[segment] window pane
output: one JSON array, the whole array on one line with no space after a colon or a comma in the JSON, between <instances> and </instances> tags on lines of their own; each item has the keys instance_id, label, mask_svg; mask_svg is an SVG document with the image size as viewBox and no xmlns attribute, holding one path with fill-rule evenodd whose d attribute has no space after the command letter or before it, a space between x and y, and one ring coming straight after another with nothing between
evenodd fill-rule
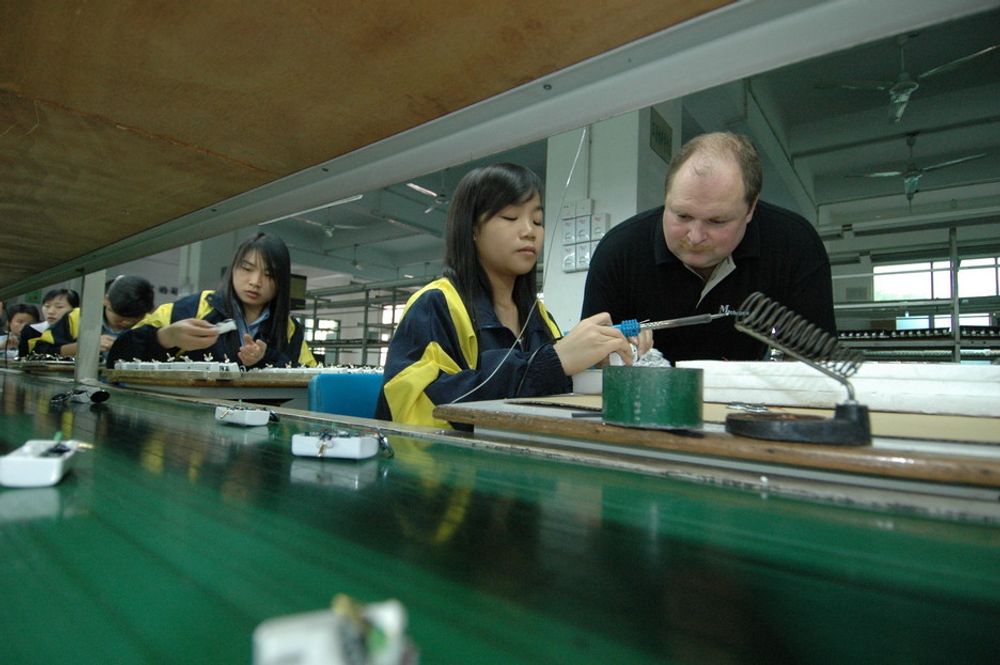
<instances>
[{"instance_id":1,"label":"window pane","mask_svg":"<svg viewBox=\"0 0 1000 665\"><path fill-rule=\"evenodd\" d=\"M949 269L942 271L935 271L933 274L933 297L939 299L946 299L951 298L951 274Z\"/></svg>"},{"instance_id":2,"label":"window pane","mask_svg":"<svg viewBox=\"0 0 1000 665\"><path fill-rule=\"evenodd\" d=\"M928 326L928 316L912 316L910 317L897 317L896 322L896 329L899 330L926 329Z\"/></svg>"},{"instance_id":3,"label":"window pane","mask_svg":"<svg viewBox=\"0 0 1000 665\"><path fill-rule=\"evenodd\" d=\"M991 296L997 294L997 273L994 267L975 268L971 269L963 267L958 273L959 297Z\"/></svg>"},{"instance_id":4,"label":"window pane","mask_svg":"<svg viewBox=\"0 0 1000 665\"><path fill-rule=\"evenodd\" d=\"M963 268L975 266L994 266L997 260L993 257L986 257L988 258L972 259L962 259L960 262L960 267Z\"/></svg>"},{"instance_id":5,"label":"window pane","mask_svg":"<svg viewBox=\"0 0 1000 665\"><path fill-rule=\"evenodd\" d=\"M989 314L960 314L959 321L959 326L989 326ZM938 328L951 328L951 316L946 314L935 316L935 326Z\"/></svg>"},{"instance_id":6,"label":"window pane","mask_svg":"<svg viewBox=\"0 0 1000 665\"><path fill-rule=\"evenodd\" d=\"M903 272L909 272L923 270L929 270L931 266L930 262L920 262L922 263L899 264L876 266L872 269L875 274L881 274Z\"/></svg>"},{"instance_id":7,"label":"window pane","mask_svg":"<svg viewBox=\"0 0 1000 665\"><path fill-rule=\"evenodd\" d=\"M929 272L897 275L887 274L875 275L873 280L874 292L874 300L879 301L909 299L931 299L931 280Z\"/></svg>"},{"instance_id":8,"label":"window pane","mask_svg":"<svg viewBox=\"0 0 1000 665\"><path fill-rule=\"evenodd\" d=\"M392 305L387 305L383 307L382 312L381 323L386 324L393 324L398 323L405 308L405 302L404 304Z\"/></svg>"}]
</instances>

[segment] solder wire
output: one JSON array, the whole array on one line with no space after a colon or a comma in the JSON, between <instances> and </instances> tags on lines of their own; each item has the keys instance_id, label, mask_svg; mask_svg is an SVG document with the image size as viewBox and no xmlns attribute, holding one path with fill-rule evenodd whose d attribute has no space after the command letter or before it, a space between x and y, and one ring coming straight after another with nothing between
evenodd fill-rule
<instances>
[{"instance_id":1,"label":"solder wire","mask_svg":"<svg viewBox=\"0 0 1000 665\"><path fill-rule=\"evenodd\" d=\"M514 342L492 372L482 382L463 394L446 404L453 404L458 402L472 394L488 383L507 360L520 342L529 322L536 311L538 300L537 295L534 300L523 325ZM589 127L584 127L581 135L580 140L565 183L557 210L561 212L585 141L587 137ZM550 265L551 253L556 244L555 239L558 228L553 233L553 240L546 252L543 268ZM544 238L544 226L543 228L543 240Z\"/></svg>"}]
</instances>

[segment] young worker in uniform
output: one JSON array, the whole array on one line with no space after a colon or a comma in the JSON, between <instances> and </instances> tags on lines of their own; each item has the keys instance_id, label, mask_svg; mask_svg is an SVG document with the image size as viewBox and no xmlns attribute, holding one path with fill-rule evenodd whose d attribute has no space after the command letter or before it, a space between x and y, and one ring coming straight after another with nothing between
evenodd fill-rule
<instances>
[{"instance_id":1,"label":"young worker in uniform","mask_svg":"<svg viewBox=\"0 0 1000 665\"><path fill-rule=\"evenodd\" d=\"M531 170L513 164L498 164L472 170L459 182L447 215L444 276L428 284L410 298L390 344L376 417L406 423L450 427L431 415L435 406L458 401L555 394L572 390L570 377L617 352L631 363L630 345L605 312L582 321L564 337L537 295L535 264L541 254L544 236L541 181Z\"/></svg>"},{"instance_id":2,"label":"young worker in uniform","mask_svg":"<svg viewBox=\"0 0 1000 665\"><path fill-rule=\"evenodd\" d=\"M116 360L166 360L171 357L185 357L193 361L204 360L209 354L214 361L237 362L245 368L312 366L317 364L304 338L304 327L290 315L291 262L287 247L279 237L266 233L258 233L238 247L219 289L204 291L161 306L117 339L107 358L107 366L112 369ZM220 333L215 325L229 319L235 322L237 330Z\"/></svg>"},{"instance_id":3,"label":"young worker in uniform","mask_svg":"<svg viewBox=\"0 0 1000 665\"><path fill-rule=\"evenodd\" d=\"M152 285L143 277L122 275L111 281L106 290L103 305L102 327L100 339L100 352L102 356L106 354L117 337L151 311L154 303L154 295ZM80 307L75 307L47 329L34 343L34 353L72 357L77 356L80 318Z\"/></svg>"}]
</instances>

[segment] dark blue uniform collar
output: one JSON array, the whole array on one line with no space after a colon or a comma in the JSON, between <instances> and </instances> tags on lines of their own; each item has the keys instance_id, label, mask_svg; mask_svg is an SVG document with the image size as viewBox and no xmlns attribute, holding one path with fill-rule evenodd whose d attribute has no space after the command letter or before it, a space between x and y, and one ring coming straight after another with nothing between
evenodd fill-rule
<instances>
[{"instance_id":1,"label":"dark blue uniform collar","mask_svg":"<svg viewBox=\"0 0 1000 665\"><path fill-rule=\"evenodd\" d=\"M216 310L223 314L228 311L228 307L224 305L224 296L218 291L214 291L207 295L206 301Z\"/></svg>"},{"instance_id":2,"label":"dark blue uniform collar","mask_svg":"<svg viewBox=\"0 0 1000 665\"><path fill-rule=\"evenodd\" d=\"M486 293L480 291L477 295L474 303L475 315L475 325L477 329L496 328L506 328L499 320L493 307L493 305Z\"/></svg>"},{"instance_id":3,"label":"dark blue uniform collar","mask_svg":"<svg viewBox=\"0 0 1000 665\"><path fill-rule=\"evenodd\" d=\"M495 330L499 329L509 333L509 330L499 319L487 294L480 292L476 298L475 307L475 326L477 330ZM543 318L538 308L535 307L528 324L522 332L526 336L532 336L539 330L544 335L547 328L543 322Z\"/></svg>"}]
</instances>

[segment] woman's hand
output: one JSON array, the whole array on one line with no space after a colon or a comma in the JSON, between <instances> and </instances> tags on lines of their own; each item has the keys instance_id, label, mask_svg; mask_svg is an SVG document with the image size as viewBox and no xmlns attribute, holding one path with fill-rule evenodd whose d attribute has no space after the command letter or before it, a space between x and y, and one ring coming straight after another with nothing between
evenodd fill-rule
<instances>
[{"instance_id":1,"label":"woman's hand","mask_svg":"<svg viewBox=\"0 0 1000 665\"><path fill-rule=\"evenodd\" d=\"M157 340L161 346L167 349L176 348L187 350L198 350L211 347L220 335L213 324L201 319L192 318L178 321L157 330Z\"/></svg>"},{"instance_id":2,"label":"woman's hand","mask_svg":"<svg viewBox=\"0 0 1000 665\"><path fill-rule=\"evenodd\" d=\"M634 360L644 355L653 347L653 335L651 330L646 329L640 331L640 332L634 343L637 345L637 358L632 359Z\"/></svg>"},{"instance_id":3,"label":"woman's hand","mask_svg":"<svg viewBox=\"0 0 1000 665\"><path fill-rule=\"evenodd\" d=\"M114 343L117 338L109 335L103 334L100 337L100 351L105 354L111 347Z\"/></svg>"},{"instance_id":4,"label":"woman's hand","mask_svg":"<svg viewBox=\"0 0 1000 665\"><path fill-rule=\"evenodd\" d=\"M607 358L610 353L617 352L630 365L633 360L629 342L619 330L613 327L610 315L605 311L583 320L564 337L555 343L554 348L568 377L576 374Z\"/></svg>"},{"instance_id":5,"label":"woman's hand","mask_svg":"<svg viewBox=\"0 0 1000 665\"><path fill-rule=\"evenodd\" d=\"M259 363L264 357L267 347L266 343L262 340L253 340L249 334L243 334L244 345L239 348L238 357L245 367L251 367Z\"/></svg>"}]
</instances>

